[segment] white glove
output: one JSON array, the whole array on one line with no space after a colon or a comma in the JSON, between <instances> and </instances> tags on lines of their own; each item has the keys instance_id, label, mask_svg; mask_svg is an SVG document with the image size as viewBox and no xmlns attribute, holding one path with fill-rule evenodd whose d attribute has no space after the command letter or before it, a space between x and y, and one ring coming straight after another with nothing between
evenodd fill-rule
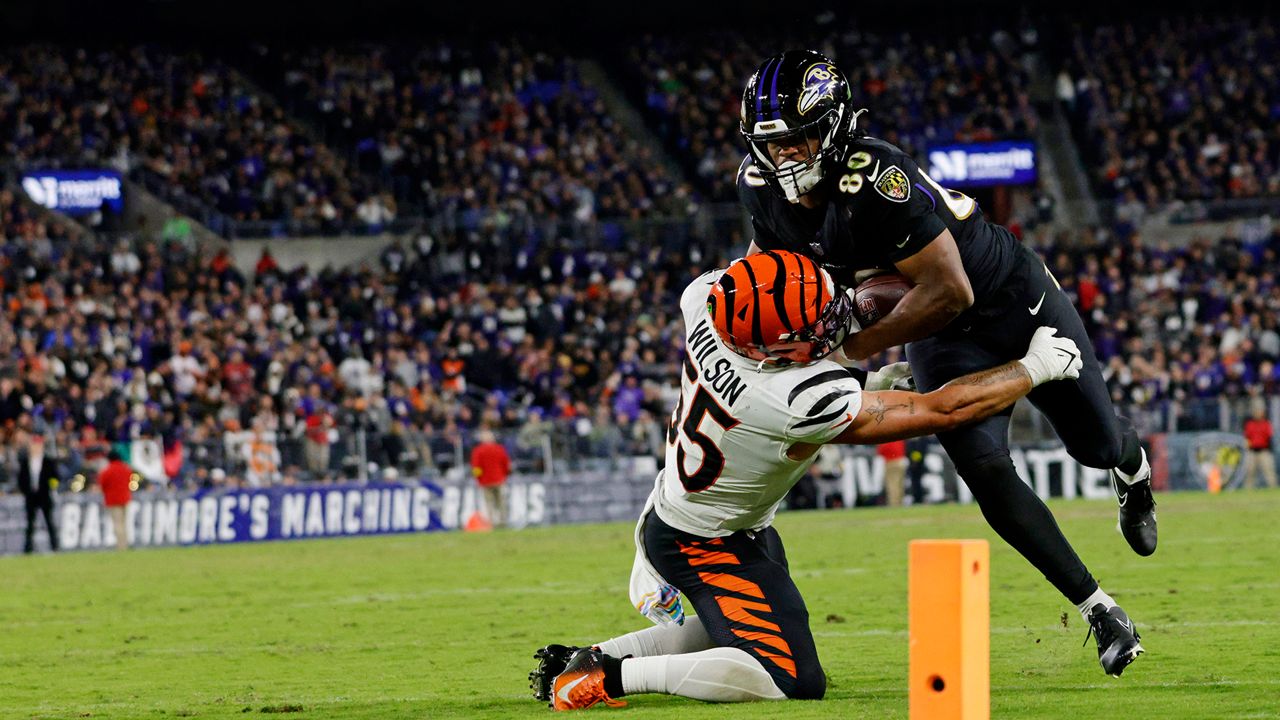
<instances>
[{"instance_id":1,"label":"white glove","mask_svg":"<svg viewBox=\"0 0 1280 720\"><path fill-rule=\"evenodd\" d=\"M909 363L905 362L898 362L885 366L878 370L868 374L865 385L865 391L904 390L914 390L915 388Z\"/></svg>"},{"instance_id":2,"label":"white glove","mask_svg":"<svg viewBox=\"0 0 1280 720\"><path fill-rule=\"evenodd\" d=\"M857 305L855 301L855 292L856 288L846 288L845 293L849 299L852 309L849 315L845 339L859 332L863 329L857 315Z\"/></svg>"},{"instance_id":3,"label":"white glove","mask_svg":"<svg viewBox=\"0 0 1280 720\"><path fill-rule=\"evenodd\" d=\"M1035 387L1050 381L1078 378L1082 367L1081 351L1071 338L1055 336L1058 329L1046 326L1038 328L1031 341L1026 356L1019 360L1027 370Z\"/></svg>"}]
</instances>

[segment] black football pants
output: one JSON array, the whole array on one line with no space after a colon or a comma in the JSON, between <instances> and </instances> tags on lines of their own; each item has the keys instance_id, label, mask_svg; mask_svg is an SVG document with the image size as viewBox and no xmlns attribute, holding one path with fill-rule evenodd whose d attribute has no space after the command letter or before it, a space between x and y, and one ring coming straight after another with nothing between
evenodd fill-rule
<instances>
[{"instance_id":1,"label":"black football pants","mask_svg":"<svg viewBox=\"0 0 1280 720\"><path fill-rule=\"evenodd\" d=\"M1027 397L1049 419L1072 458L1087 466L1106 469L1133 464L1140 445L1131 424L1116 415L1092 345L1076 309L1039 257L1024 247L1018 267L1002 289L1000 311L967 322L963 315L937 336L907 345L907 355L919 391L929 392L960 376L1024 357L1036 328L1049 325L1058 329L1058 335L1072 338L1081 350L1083 365L1079 379L1049 382L1033 390ZM1083 602L1098 585L1067 541L1044 503L1017 475L1008 453L1010 409L972 425L937 436L993 529L1025 557L1072 603Z\"/></svg>"},{"instance_id":2,"label":"black football pants","mask_svg":"<svg viewBox=\"0 0 1280 720\"><path fill-rule=\"evenodd\" d=\"M51 549L55 551L59 549L57 530L54 520L54 509L51 496L46 494L34 493L25 495L26 526L24 548L25 554L34 552L34 538L38 514L43 514L50 541Z\"/></svg>"},{"instance_id":3,"label":"black football pants","mask_svg":"<svg viewBox=\"0 0 1280 720\"><path fill-rule=\"evenodd\" d=\"M669 526L654 512L647 514L643 534L646 555L656 571L689 599L708 634L717 645L742 649L755 657L773 678L779 689L791 699L821 699L827 684L810 629L808 610L790 574L782 541L772 526L758 531L739 531L725 537L709 538L694 535Z\"/></svg>"}]
</instances>

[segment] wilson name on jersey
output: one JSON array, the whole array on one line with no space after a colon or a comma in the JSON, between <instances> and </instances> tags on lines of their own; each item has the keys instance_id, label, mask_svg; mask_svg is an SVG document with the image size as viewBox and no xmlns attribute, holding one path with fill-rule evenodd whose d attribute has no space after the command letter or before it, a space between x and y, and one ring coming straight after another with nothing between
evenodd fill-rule
<instances>
[{"instance_id":1,"label":"wilson name on jersey","mask_svg":"<svg viewBox=\"0 0 1280 720\"><path fill-rule=\"evenodd\" d=\"M1019 257L1017 239L1002 228L987 223L973 198L938 185L901 149L871 136L850 138L846 164L824 177L817 189L829 201L813 209L789 203L768 188L750 156L739 167L737 185L740 199L752 217L755 244L762 249L787 249L810 256L822 264L837 282L850 287L858 269L888 268L920 251L945 230L951 230L978 304L993 294L1011 273Z\"/></svg>"},{"instance_id":2,"label":"wilson name on jersey","mask_svg":"<svg viewBox=\"0 0 1280 720\"><path fill-rule=\"evenodd\" d=\"M769 525L782 499L813 462L813 457L798 462L787 457L787 449L799 442L822 444L838 436L861 410L861 386L841 365L825 360L799 367L772 368L747 360L725 347L714 330L706 306L708 293L722 271L713 271L694 280L682 293L681 306L686 335L680 399L669 421L665 464L654 507L663 521L676 528L704 537L724 536L743 529L757 529Z\"/></svg>"}]
</instances>

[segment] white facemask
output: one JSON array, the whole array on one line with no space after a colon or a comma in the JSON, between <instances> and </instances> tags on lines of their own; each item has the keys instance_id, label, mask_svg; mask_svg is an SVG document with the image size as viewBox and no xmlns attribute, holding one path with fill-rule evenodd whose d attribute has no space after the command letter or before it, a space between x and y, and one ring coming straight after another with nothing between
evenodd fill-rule
<instances>
[{"instance_id":1,"label":"white facemask","mask_svg":"<svg viewBox=\"0 0 1280 720\"><path fill-rule=\"evenodd\" d=\"M804 169L791 174L787 172L804 164L794 160L786 160L779 165L778 169L780 173L778 181L784 192L785 197L789 202L794 204L800 202L800 197L814 188L822 178L822 171L821 162L816 162Z\"/></svg>"}]
</instances>

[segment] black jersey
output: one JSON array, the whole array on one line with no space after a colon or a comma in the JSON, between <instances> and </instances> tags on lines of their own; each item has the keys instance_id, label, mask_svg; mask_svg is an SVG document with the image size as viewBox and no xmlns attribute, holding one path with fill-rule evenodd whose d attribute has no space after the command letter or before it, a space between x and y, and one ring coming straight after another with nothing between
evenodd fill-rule
<instances>
[{"instance_id":1,"label":"black jersey","mask_svg":"<svg viewBox=\"0 0 1280 720\"><path fill-rule=\"evenodd\" d=\"M1020 242L1007 230L987 223L973 198L937 185L903 150L881 140L865 136L851 139L845 165L821 180L830 201L815 210L787 202L768 188L749 156L738 170L737 185L740 198L752 217L756 245L763 250L784 249L802 253L820 262L837 282L851 287L856 271L875 268L892 268L895 263L916 254L947 228L952 233L975 296L975 308L989 303L1020 261Z\"/></svg>"}]
</instances>

